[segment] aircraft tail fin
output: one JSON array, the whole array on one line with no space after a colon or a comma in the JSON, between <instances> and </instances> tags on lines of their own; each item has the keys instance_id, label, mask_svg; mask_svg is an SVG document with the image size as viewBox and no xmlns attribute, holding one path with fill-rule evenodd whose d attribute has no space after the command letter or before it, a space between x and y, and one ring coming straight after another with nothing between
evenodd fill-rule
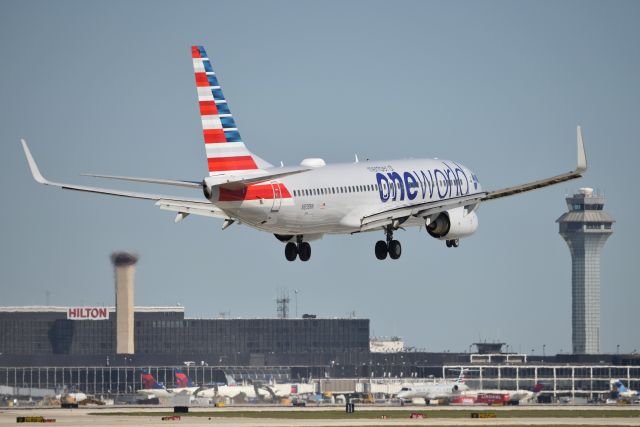
<instances>
[{"instance_id":1,"label":"aircraft tail fin","mask_svg":"<svg viewBox=\"0 0 640 427\"><path fill-rule=\"evenodd\" d=\"M627 392L628 390L625 386L620 379L613 379L615 380L611 380L611 389L617 391L621 393L623 392Z\"/></svg>"},{"instance_id":2,"label":"aircraft tail fin","mask_svg":"<svg viewBox=\"0 0 640 427\"><path fill-rule=\"evenodd\" d=\"M249 171L267 168L271 165L251 153L246 147L242 139L219 82L210 60L203 46L192 46L191 50L194 68L197 91L209 172L212 175L234 171Z\"/></svg>"},{"instance_id":3,"label":"aircraft tail fin","mask_svg":"<svg viewBox=\"0 0 640 427\"><path fill-rule=\"evenodd\" d=\"M147 370L143 370L142 372L141 379L143 386L143 388L148 390L153 389L163 389L165 388L162 384L157 382L153 375L148 371Z\"/></svg>"},{"instance_id":4,"label":"aircraft tail fin","mask_svg":"<svg viewBox=\"0 0 640 427\"><path fill-rule=\"evenodd\" d=\"M235 380L231 375L227 374L225 374L226 381L227 385L232 386L238 385L237 384Z\"/></svg>"},{"instance_id":5,"label":"aircraft tail fin","mask_svg":"<svg viewBox=\"0 0 640 427\"><path fill-rule=\"evenodd\" d=\"M456 382L460 384L464 384L465 382L465 376L466 368L465 370L464 368L460 370L460 373L458 378Z\"/></svg>"},{"instance_id":6,"label":"aircraft tail fin","mask_svg":"<svg viewBox=\"0 0 640 427\"><path fill-rule=\"evenodd\" d=\"M177 388L179 388L194 387L194 385L187 375L185 373L178 369L176 369L174 376L175 376L175 380Z\"/></svg>"}]
</instances>

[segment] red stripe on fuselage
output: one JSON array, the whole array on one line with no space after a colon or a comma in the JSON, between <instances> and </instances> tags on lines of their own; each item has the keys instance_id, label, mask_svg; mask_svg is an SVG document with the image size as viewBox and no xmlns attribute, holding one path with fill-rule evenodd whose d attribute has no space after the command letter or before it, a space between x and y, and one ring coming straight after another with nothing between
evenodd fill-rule
<instances>
[{"instance_id":1,"label":"red stripe on fuselage","mask_svg":"<svg viewBox=\"0 0 640 427\"><path fill-rule=\"evenodd\" d=\"M204 129L203 131L204 139L205 143L226 143L227 141L223 129Z\"/></svg>"},{"instance_id":2,"label":"red stripe on fuselage","mask_svg":"<svg viewBox=\"0 0 640 427\"><path fill-rule=\"evenodd\" d=\"M219 201L240 201L266 199L274 199L274 186L278 187L280 191L280 198L292 198L287 188L281 183L276 184L257 184L251 185L239 190L233 190L222 188L220 190L219 197Z\"/></svg>"},{"instance_id":3,"label":"red stripe on fuselage","mask_svg":"<svg viewBox=\"0 0 640 427\"><path fill-rule=\"evenodd\" d=\"M257 165L251 156L237 156L233 157L224 157L208 158L208 165L210 172L219 171L223 171L242 170L257 169Z\"/></svg>"}]
</instances>

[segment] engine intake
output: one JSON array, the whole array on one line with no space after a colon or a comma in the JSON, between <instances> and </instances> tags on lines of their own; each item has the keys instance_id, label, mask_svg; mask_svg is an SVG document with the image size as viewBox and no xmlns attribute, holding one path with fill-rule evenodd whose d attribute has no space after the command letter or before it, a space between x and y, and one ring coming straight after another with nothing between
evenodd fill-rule
<instances>
[{"instance_id":1,"label":"engine intake","mask_svg":"<svg viewBox=\"0 0 640 427\"><path fill-rule=\"evenodd\" d=\"M447 214L448 213L440 213L436 219L430 222L426 229L429 235L435 238L441 238L446 236L450 232L451 223Z\"/></svg>"},{"instance_id":2,"label":"engine intake","mask_svg":"<svg viewBox=\"0 0 640 427\"><path fill-rule=\"evenodd\" d=\"M441 213L426 226L426 230L431 237L443 240L451 240L466 237L472 234L477 230L478 224L478 219L475 212L467 212L463 206Z\"/></svg>"}]
</instances>

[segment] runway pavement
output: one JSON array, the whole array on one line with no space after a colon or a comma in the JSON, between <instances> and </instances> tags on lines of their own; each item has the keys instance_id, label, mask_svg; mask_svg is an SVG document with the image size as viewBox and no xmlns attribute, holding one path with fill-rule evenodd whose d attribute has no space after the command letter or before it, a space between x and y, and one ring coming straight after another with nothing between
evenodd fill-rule
<instances>
[{"instance_id":1,"label":"runway pavement","mask_svg":"<svg viewBox=\"0 0 640 427\"><path fill-rule=\"evenodd\" d=\"M221 413L233 411L245 411L253 413L251 418L231 417L184 416L178 421L163 421L160 412L164 410L160 408L100 407L75 409L0 409L0 426L16 424L17 416L40 416L56 420L54 426L125 426L129 425L142 426L152 425L201 426L205 425L253 427L264 426L373 426L381 425L406 426L428 425L432 426L469 425L532 425L539 426L548 425L631 426L640 426L640 407L616 407L612 410L628 410L638 412L636 417L600 417L596 418L568 417L552 417L500 418L500 412L507 410L539 410L552 409L585 410L585 407L559 407L488 408L450 407L445 410L475 410L479 412L490 411L496 413L497 418L487 419L455 418L438 418L436 414L431 415L424 407L416 407L414 411L425 413L428 418L420 419L410 419L397 411L413 408L381 407L370 407L366 409L383 410L389 419L373 419L357 418L357 413L351 416L344 414L344 418L334 419L254 418L257 411L280 411L287 412L293 409L286 407L205 408L192 408L192 412L210 412ZM301 408L295 410L302 411L344 411L344 408ZM117 412L119 415L94 415L102 412ZM134 412L142 412L146 415L125 415ZM172 408L166 408L163 412L170 412Z\"/></svg>"}]
</instances>

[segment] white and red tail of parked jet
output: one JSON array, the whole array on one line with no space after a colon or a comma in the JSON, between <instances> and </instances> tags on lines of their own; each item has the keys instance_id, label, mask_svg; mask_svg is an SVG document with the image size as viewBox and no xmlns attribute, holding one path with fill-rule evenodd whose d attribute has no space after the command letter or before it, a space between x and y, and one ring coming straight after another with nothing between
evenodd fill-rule
<instances>
[{"instance_id":1,"label":"white and red tail of parked jet","mask_svg":"<svg viewBox=\"0 0 640 427\"><path fill-rule=\"evenodd\" d=\"M33 178L39 183L66 189L142 199L153 200L160 209L176 212L176 223L192 214L223 219L223 230L237 222L272 234L285 245L285 255L288 260L308 261L312 253L309 242L320 238L325 234L350 234L369 231L384 231L385 238L375 244L375 255L379 260L400 258L402 250L400 242L394 238L394 232L401 227L424 226L431 237L445 241L447 247L457 247L460 239L473 234L478 227L477 208L482 202L533 190L581 177L587 166L581 130L577 128L578 165L575 170L549 178L495 191L484 191L480 185L477 175L469 168L455 161L430 159L369 161L327 165L322 159L310 158L293 167L275 167L248 150L241 137L208 56L202 45L191 48L209 174L200 180L188 181L90 174L95 177L190 188L201 192L205 198L185 198L52 182L42 176L24 139L22 143Z\"/></svg>"}]
</instances>

